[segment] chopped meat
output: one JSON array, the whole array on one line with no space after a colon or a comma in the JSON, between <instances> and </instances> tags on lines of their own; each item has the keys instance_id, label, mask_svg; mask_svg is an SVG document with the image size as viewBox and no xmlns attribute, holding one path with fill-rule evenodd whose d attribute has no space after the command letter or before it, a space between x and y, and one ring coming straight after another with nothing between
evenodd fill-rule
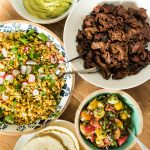
<instances>
[{"instance_id":1,"label":"chopped meat","mask_svg":"<svg viewBox=\"0 0 150 150\"><path fill-rule=\"evenodd\" d=\"M107 48L107 44L103 42L93 42L91 46L92 49L99 49L103 52L105 52Z\"/></svg>"},{"instance_id":2,"label":"chopped meat","mask_svg":"<svg viewBox=\"0 0 150 150\"><path fill-rule=\"evenodd\" d=\"M104 78L108 80L111 76L113 79L121 79L129 75L132 75L137 73L143 68L150 64L150 51L147 50L147 42L150 42L150 25L146 22L147 16L146 10L143 8L136 9L130 8L126 9L121 5L106 4L102 5L97 5L90 14L86 16L83 22L82 30L78 30L77 39L78 44L77 47L77 51L81 54L88 52L83 56L85 68L89 68L97 66L101 66L101 72Z\"/></svg>"},{"instance_id":3,"label":"chopped meat","mask_svg":"<svg viewBox=\"0 0 150 150\"><path fill-rule=\"evenodd\" d=\"M125 31L120 30L116 31L109 30L111 31L107 31L109 32L109 36L112 42L113 41L125 41L126 40L126 36L124 32Z\"/></svg>"}]
</instances>

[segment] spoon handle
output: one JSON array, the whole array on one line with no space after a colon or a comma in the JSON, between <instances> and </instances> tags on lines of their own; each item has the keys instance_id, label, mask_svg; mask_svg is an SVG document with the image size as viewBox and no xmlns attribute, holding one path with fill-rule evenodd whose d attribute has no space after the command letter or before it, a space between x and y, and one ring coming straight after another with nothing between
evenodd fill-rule
<instances>
[{"instance_id":1,"label":"spoon handle","mask_svg":"<svg viewBox=\"0 0 150 150\"><path fill-rule=\"evenodd\" d=\"M92 67L94 68L86 69L82 70L72 71L65 72L59 75L59 78L61 78L66 74L78 74L76 73L83 74L87 74L94 73L100 71L100 67Z\"/></svg>"},{"instance_id":2,"label":"spoon handle","mask_svg":"<svg viewBox=\"0 0 150 150\"><path fill-rule=\"evenodd\" d=\"M149 148L148 148L135 136L129 128L128 130L136 142L141 148L143 150L149 150Z\"/></svg>"}]
</instances>

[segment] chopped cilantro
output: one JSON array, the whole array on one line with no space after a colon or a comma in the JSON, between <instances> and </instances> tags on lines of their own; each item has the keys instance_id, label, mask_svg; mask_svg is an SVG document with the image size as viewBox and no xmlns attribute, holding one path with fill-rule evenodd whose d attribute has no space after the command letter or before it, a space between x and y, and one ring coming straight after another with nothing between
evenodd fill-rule
<instances>
[{"instance_id":1,"label":"chopped cilantro","mask_svg":"<svg viewBox=\"0 0 150 150\"><path fill-rule=\"evenodd\" d=\"M42 91L41 94L42 96L46 95L46 91Z\"/></svg>"},{"instance_id":2,"label":"chopped cilantro","mask_svg":"<svg viewBox=\"0 0 150 150\"><path fill-rule=\"evenodd\" d=\"M29 56L32 60L34 57L34 47L32 47L31 49L30 47Z\"/></svg>"},{"instance_id":3,"label":"chopped cilantro","mask_svg":"<svg viewBox=\"0 0 150 150\"><path fill-rule=\"evenodd\" d=\"M43 77L42 76L41 81L43 81L47 80L47 77Z\"/></svg>"},{"instance_id":4,"label":"chopped cilantro","mask_svg":"<svg viewBox=\"0 0 150 150\"><path fill-rule=\"evenodd\" d=\"M30 29L26 34L27 37L32 36L34 33L35 32L34 29Z\"/></svg>"},{"instance_id":5,"label":"chopped cilantro","mask_svg":"<svg viewBox=\"0 0 150 150\"><path fill-rule=\"evenodd\" d=\"M39 53L35 53L33 56L35 60L36 59L40 57L40 54Z\"/></svg>"},{"instance_id":6,"label":"chopped cilantro","mask_svg":"<svg viewBox=\"0 0 150 150\"><path fill-rule=\"evenodd\" d=\"M20 89L21 88L21 84L17 84L13 87L15 87L15 89Z\"/></svg>"},{"instance_id":7,"label":"chopped cilantro","mask_svg":"<svg viewBox=\"0 0 150 150\"><path fill-rule=\"evenodd\" d=\"M18 48L17 47L13 47L11 51L15 54L18 52Z\"/></svg>"},{"instance_id":8,"label":"chopped cilantro","mask_svg":"<svg viewBox=\"0 0 150 150\"><path fill-rule=\"evenodd\" d=\"M0 85L0 92L1 94L4 90L5 92L5 86L4 85Z\"/></svg>"},{"instance_id":9,"label":"chopped cilantro","mask_svg":"<svg viewBox=\"0 0 150 150\"><path fill-rule=\"evenodd\" d=\"M19 41L20 41L24 44L27 44L28 42L28 40L24 37L20 38Z\"/></svg>"},{"instance_id":10,"label":"chopped cilantro","mask_svg":"<svg viewBox=\"0 0 150 150\"><path fill-rule=\"evenodd\" d=\"M9 115L5 117L4 120L8 123L13 124L14 123L14 119L13 115Z\"/></svg>"},{"instance_id":11,"label":"chopped cilantro","mask_svg":"<svg viewBox=\"0 0 150 150\"><path fill-rule=\"evenodd\" d=\"M14 65L14 60L10 60L9 64L12 65Z\"/></svg>"},{"instance_id":12,"label":"chopped cilantro","mask_svg":"<svg viewBox=\"0 0 150 150\"><path fill-rule=\"evenodd\" d=\"M0 60L4 59L4 57L1 53L0 56Z\"/></svg>"},{"instance_id":13,"label":"chopped cilantro","mask_svg":"<svg viewBox=\"0 0 150 150\"><path fill-rule=\"evenodd\" d=\"M1 107L0 109L0 118L3 117L3 111L4 111Z\"/></svg>"},{"instance_id":14,"label":"chopped cilantro","mask_svg":"<svg viewBox=\"0 0 150 150\"><path fill-rule=\"evenodd\" d=\"M36 65L34 66L35 70L37 70L42 66L40 65Z\"/></svg>"},{"instance_id":15,"label":"chopped cilantro","mask_svg":"<svg viewBox=\"0 0 150 150\"><path fill-rule=\"evenodd\" d=\"M39 39L45 42L48 41L48 37L43 33L39 33L37 36Z\"/></svg>"}]
</instances>

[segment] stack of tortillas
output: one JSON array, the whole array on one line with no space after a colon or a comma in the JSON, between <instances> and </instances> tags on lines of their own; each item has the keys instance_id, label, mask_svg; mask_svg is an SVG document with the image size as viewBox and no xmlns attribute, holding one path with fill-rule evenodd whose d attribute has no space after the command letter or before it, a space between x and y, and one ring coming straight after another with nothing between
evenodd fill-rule
<instances>
[{"instance_id":1,"label":"stack of tortillas","mask_svg":"<svg viewBox=\"0 0 150 150\"><path fill-rule=\"evenodd\" d=\"M24 146L23 150L80 150L78 141L73 133L69 130L65 128L57 126L50 126L44 129L44 130L40 132L33 138Z\"/></svg>"}]
</instances>

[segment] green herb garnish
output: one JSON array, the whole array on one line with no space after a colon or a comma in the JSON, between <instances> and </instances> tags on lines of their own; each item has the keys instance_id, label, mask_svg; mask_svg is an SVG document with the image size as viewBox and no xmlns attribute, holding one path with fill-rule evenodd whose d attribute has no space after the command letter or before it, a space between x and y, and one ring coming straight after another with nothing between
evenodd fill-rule
<instances>
[{"instance_id":1,"label":"green herb garnish","mask_svg":"<svg viewBox=\"0 0 150 150\"><path fill-rule=\"evenodd\" d=\"M34 47L32 47L31 49L30 47L29 56L32 60L34 57Z\"/></svg>"},{"instance_id":2,"label":"green herb garnish","mask_svg":"<svg viewBox=\"0 0 150 150\"><path fill-rule=\"evenodd\" d=\"M0 85L0 92L1 94L4 90L5 92L5 88L6 89L4 85Z\"/></svg>"},{"instance_id":3,"label":"green herb garnish","mask_svg":"<svg viewBox=\"0 0 150 150\"><path fill-rule=\"evenodd\" d=\"M30 29L26 34L27 37L32 36L34 33L35 32L34 29Z\"/></svg>"},{"instance_id":4,"label":"green herb garnish","mask_svg":"<svg viewBox=\"0 0 150 150\"><path fill-rule=\"evenodd\" d=\"M14 123L14 119L13 115L9 115L5 117L4 120L8 123L13 124Z\"/></svg>"},{"instance_id":5,"label":"green herb garnish","mask_svg":"<svg viewBox=\"0 0 150 150\"><path fill-rule=\"evenodd\" d=\"M1 53L0 56L0 60L4 59L4 57Z\"/></svg>"},{"instance_id":6,"label":"green herb garnish","mask_svg":"<svg viewBox=\"0 0 150 150\"><path fill-rule=\"evenodd\" d=\"M20 41L24 44L27 44L28 42L29 41L25 38L23 37L18 40Z\"/></svg>"},{"instance_id":7,"label":"green herb garnish","mask_svg":"<svg viewBox=\"0 0 150 150\"><path fill-rule=\"evenodd\" d=\"M15 54L18 52L18 48L17 47L13 47L11 51Z\"/></svg>"},{"instance_id":8,"label":"green herb garnish","mask_svg":"<svg viewBox=\"0 0 150 150\"><path fill-rule=\"evenodd\" d=\"M39 39L45 42L48 41L48 37L43 33L39 33L37 36Z\"/></svg>"}]
</instances>

